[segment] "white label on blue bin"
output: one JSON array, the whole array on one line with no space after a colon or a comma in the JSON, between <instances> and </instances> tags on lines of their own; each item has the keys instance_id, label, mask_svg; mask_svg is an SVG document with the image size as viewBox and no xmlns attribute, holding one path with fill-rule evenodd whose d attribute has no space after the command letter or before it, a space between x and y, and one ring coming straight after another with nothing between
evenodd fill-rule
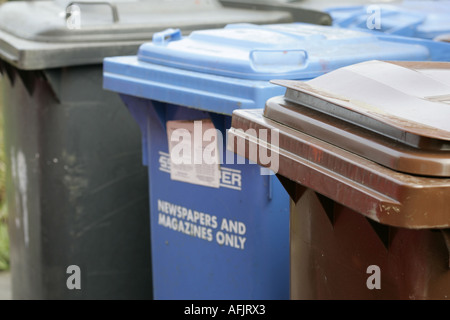
<instances>
[{"instance_id":1,"label":"white label on blue bin","mask_svg":"<svg viewBox=\"0 0 450 320\"><path fill-rule=\"evenodd\" d=\"M188 208L159 199L158 200L158 225L172 230L178 232L210 242L214 242L221 246L226 246L238 249L244 250L246 243L246 235L247 227L243 222L236 220L224 218L220 218L215 215Z\"/></svg>"},{"instance_id":2,"label":"white label on blue bin","mask_svg":"<svg viewBox=\"0 0 450 320\"><path fill-rule=\"evenodd\" d=\"M242 189L242 174L240 170L228 168L229 167L220 166L220 182L219 186L239 191L243 190ZM171 168L170 158L170 154L160 151L159 152L159 170L170 174L171 172L170 168Z\"/></svg>"},{"instance_id":3,"label":"white label on blue bin","mask_svg":"<svg viewBox=\"0 0 450 320\"><path fill-rule=\"evenodd\" d=\"M168 121L166 126L168 138L170 159L170 169L171 179L175 180L209 187L220 188L220 179L221 175L220 168L220 154L218 145L218 137L222 136L218 133L210 119L206 119L195 121Z\"/></svg>"},{"instance_id":4,"label":"white label on blue bin","mask_svg":"<svg viewBox=\"0 0 450 320\"><path fill-rule=\"evenodd\" d=\"M223 167L221 167L221 175L220 186L240 191L242 187L242 178L241 171L239 170Z\"/></svg>"}]
</instances>

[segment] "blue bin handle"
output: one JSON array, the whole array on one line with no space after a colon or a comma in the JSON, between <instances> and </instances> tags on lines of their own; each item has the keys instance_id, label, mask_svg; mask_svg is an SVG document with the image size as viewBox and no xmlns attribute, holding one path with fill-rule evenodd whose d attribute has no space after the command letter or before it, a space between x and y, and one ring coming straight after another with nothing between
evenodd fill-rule
<instances>
[{"instance_id":1,"label":"blue bin handle","mask_svg":"<svg viewBox=\"0 0 450 320\"><path fill-rule=\"evenodd\" d=\"M251 50L249 54L252 70L260 72L281 72L283 71L287 73L295 72L307 68L309 59L308 58L308 54L306 50L293 48L295 49L267 49L269 50L259 49Z\"/></svg>"},{"instance_id":2,"label":"blue bin handle","mask_svg":"<svg viewBox=\"0 0 450 320\"><path fill-rule=\"evenodd\" d=\"M170 28L163 31L159 32L153 34L152 42L157 45L165 45L170 42L173 41L179 40L183 37L182 36L180 29L176 29Z\"/></svg>"}]
</instances>

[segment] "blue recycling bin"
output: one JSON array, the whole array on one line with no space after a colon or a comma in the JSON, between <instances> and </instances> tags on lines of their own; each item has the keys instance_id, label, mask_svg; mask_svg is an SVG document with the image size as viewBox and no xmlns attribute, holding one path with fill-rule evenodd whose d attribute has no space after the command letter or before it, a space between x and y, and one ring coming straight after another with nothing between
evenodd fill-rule
<instances>
[{"instance_id":1,"label":"blue recycling bin","mask_svg":"<svg viewBox=\"0 0 450 320\"><path fill-rule=\"evenodd\" d=\"M331 16L335 26L381 33L402 36L413 37L432 40L439 36L450 32L450 0L435 1L424 0L418 1L404 1L398 4L375 4L352 6L340 6L330 7L324 10Z\"/></svg>"},{"instance_id":2,"label":"blue recycling bin","mask_svg":"<svg viewBox=\"0 0 450 320\"><path fill-rule=\"evenodd\" d=\"M447 43L436 43L433 51L428 42L406 39L405 43L383 39L372 34L344 29L297 23L258 26L249 24L229 25L225 28L195 31L185 38L174 28L154 35L153 42L142 45L135 56L108 57L104 61L104 88L118 93L140 126L143 144L143 163L149 167L150 213L154 295L155 299L251 299L266 300L289 299L289 197L281 183L274 175L226 150L226 132L231 126L231 115L234 110L263 108L267 99L284 93L284 89L271 83L270 79L310 79L342 66L371 59L390 60L428 60L440 58L450 47ZM277 153L267 153L267 162L276 173ZM248 135L269 134L273 145L277 145L276 132L244 132ZM261 149L247 152L265 152Z\"/></svg>"}]
</instances>

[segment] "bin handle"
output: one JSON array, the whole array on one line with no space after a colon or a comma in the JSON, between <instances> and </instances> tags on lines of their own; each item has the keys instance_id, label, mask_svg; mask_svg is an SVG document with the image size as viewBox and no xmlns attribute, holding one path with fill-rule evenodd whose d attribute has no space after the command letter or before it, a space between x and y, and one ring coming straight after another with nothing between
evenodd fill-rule
<instances>
[{"instance_id":1,"label":"bin handle","mask_svg":"<svg viewBox=\"0 0 450 320\"><path fill-rule=\"evenodd\" d=\"M286 49L282 50L278 49L255 49L250 51L249 56L251 66L253 70L263 72L265 71L270 72L274 70L280 72L284 71L289 73L303 70L307 67L309 60L308 51L301 49Z\"/></svg>"},{"instance_id":2,"label":"bin handle","mask_svg":"<svg viewBox=\"0 0 450 320\"><path fill-rule=\"evenodd\" d=\"M71 13L69 9L69 8L74 5L105 5L110 7L111 9L113 21L114 23L118 23L119 21L119 17L118 10L116 5L106 1L95 1L91 2L79 1L71 1L66 7L66 20L70 19Z\"/></svg>"},{"instance_id":3,"label":"bin handle","mask_svg":"<svg viewBox=\"0 0 450 320\"><path fill-rule=\"evenodd\" d=\"M152 42L157 45L164 45L172 41L180 40L182 37L181 30L179 29L170 28L163 31L154 33L153 35Z\"/></svg>"}]
</instances>

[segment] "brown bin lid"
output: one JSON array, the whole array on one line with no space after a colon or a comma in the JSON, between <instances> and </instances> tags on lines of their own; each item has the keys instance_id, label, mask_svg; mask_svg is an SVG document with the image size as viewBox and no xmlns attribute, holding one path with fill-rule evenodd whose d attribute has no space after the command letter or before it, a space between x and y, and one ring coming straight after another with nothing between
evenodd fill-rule
<instances>
[{"instance_id":1,"label":"brown bin lid","mask_svg":"<svg viewBox=\"0 0 450 320\"><path fill-rule=\"evenodd\" d=\"M287 189L295 201L296 195L307 187L378 222L393 226L417 229L450 228L450 178L421 177L395 171L327 142L269 119L263 115L263 109L234 110L231 127L228 132L228 148L238 154L275 171L278 175L293 181L294 185L287 184ZM261 155L265 154L264 149L268 149L278 155L278 163L268 162ZM274 129L278 134L278 144L275 149L272 139ZM239 147L245 142L245 148ZM271 133L266 135L268 129Z\"/></svg>"},{"instance_id":2,"label":"brown bin lid","mask_svg":"<svg viewBox=\"0 0 450 320\"><path fill-rule=\"evenodd\" d=\"M450 107L447 100L450 93L450 63L394 63L373 61L345 68L306 82L288 81L275 81L288 88L285 95L268 99L265 109L249 110L234 110L231 127L228 133L228 149L276 172L295 201L297 194L309 188L376 221L393 226L418 229L450 228ZM268 149L278 160L267 163L266 152L259 152ZM276 131L278 135L278 141L273 141Z\"/></svg>"},{"instance_id":3,"label":"brown bin lid","mask_svg":"<svg viewBox=\"0 0 450 320\"><path fill-rule=\"evenodd\" d=\"M395 170L417 175L450 177L450 63L436 62L394 62L370 61L342 68L306 82L278 80L273 83L287 87L285 97L273 97L267 103L264 114L268 118L333 144Z\"/></svg>"}]
</instances>

